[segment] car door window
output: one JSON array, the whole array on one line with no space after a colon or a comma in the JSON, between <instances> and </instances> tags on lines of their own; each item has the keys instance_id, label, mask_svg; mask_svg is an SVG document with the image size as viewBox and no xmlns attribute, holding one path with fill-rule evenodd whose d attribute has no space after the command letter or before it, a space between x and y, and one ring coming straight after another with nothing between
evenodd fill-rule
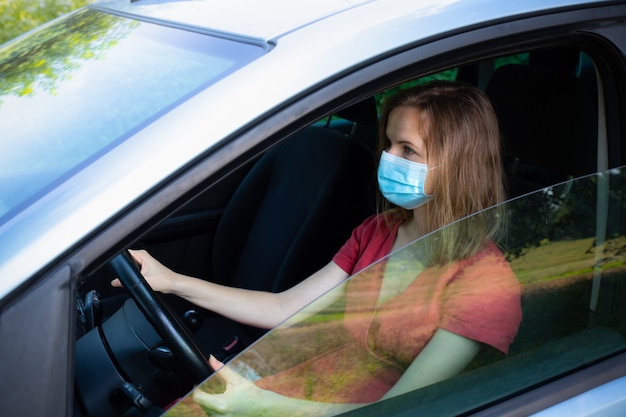
<instances>
[{"instance_id":1,"label":"car door window","mask_svg":"<svg viewBox=\"0 0 626 417\"><path fill-rule=\"evenodd\" d=\"M410 409L425 415L456 415L523 391L626 349L625 296L626 232L616 213L622 213L626 196L626 168L619 168L558 184L510 201L447 227L458 230L481 218L505 218L506 234L498 243L520 286L522 321L506 354L484 344L479 354L459 376L356 411L356 415L380 415L382 405L391 416L394 410ZM281 391L293 386L305 398L311 395L303 381L319 381L335 390L369 389L358 382L382 366L402 367L398 352L387 357L384 346L393 346L404 341L402 334L372 330L385 321L374 318L384 310L376 301L359 305L357 310L346 309L353 301L349 286L360 285L365 288L380 278L381 272L392 275L398 284L392 297L408 296L413 285L423 283L429 268L429 249L441 236L443 230L420 239L359 273L300 312L231 361L228 365L259 385L269 378ZM336 360L337 352L361 340L350 330L354 327L352 321L366 327L370 337L365 354L349 356L348 364ZM415 310L436 304L433 298L416 297L395 313L409 335L419 319L411 315ZM476 278L473 309L482 310L492 297L490 285ZM201 408L189 397L169 411L172 416L204 416ZM211 378L197 389L213 392L223 389L218 378ZM330 368L322 364L328 355L335 357ZM386 335L382 339L370 338L373 332ZM315 382L310 382L309 389L316 389ZM366 290L361 295L366 300L369 296Z\"/></svg>"}]
</instances>

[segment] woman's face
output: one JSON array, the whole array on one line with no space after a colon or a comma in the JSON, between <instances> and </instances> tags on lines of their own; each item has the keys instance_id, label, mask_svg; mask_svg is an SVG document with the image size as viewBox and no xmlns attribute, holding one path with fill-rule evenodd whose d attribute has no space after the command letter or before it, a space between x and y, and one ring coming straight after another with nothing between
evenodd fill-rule
<instances>
[{"instance_id":1,"label":"woman's face","mask_svg":"<svg viewBox=\"0 0 626 417\"><path fill-rule=\"evenodd\" d=\"M390 146L387 151L391 154L415 162L425 164L430 168L436 167L439 163L433 155L427 155L427 150L425 142L419 132L419 110L413 107L401 106L392 110L389 115L386 131L386 135L390 141ZM427 194L432 194L434 190L434 173L438 170L430 170L426 178L423 191Z\"/></svg>"}]
</instances>

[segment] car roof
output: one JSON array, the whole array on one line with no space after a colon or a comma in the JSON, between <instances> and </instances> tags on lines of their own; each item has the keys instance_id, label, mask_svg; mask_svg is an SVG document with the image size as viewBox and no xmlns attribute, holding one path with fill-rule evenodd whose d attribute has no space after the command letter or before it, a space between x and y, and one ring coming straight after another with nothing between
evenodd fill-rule
<instances>
[{"instance_id":1,"label":"car roof","mask_svg":"<svg viewBox=\"0 0 626 417\"><path fill-rule=\"evenodd\" d=\"M471 14L461 15L468 20L483 20L488 16L520 14L577 4L593 3L593 0L531 0L516 2L503 2L499 0L488 0L478 1L468 0L319 0L311 1L275 0L251 1L245 0L103 0L92 6L126 15L208 33L270 43L285 35L336 15L352 15L356 18L350 21L353 27L367 27L374 23L383 23L391 17L400 18L404 15L409 19L421 18L436 22L439 29L445 31L447 26L457 25L457 19L449 19L458 9L463 9L467 5L471 6ZM386 16L373 12L387 9Z\"/></svg>"},{"instance_id":2,"label":"car roof","mask_svg":"<svg viewBox=\"0 0 626 417\"><path fill-rule=\"evenodd\" d=\"M97 3L95 7L129 15L165 22L215 34L269 43L273 39L324 18L376 0L321 0L314 2L271 0L259 2L251 2L247 0L192 0L183 2L168 0L105 0Z\"/></svg>"}]
</instances>

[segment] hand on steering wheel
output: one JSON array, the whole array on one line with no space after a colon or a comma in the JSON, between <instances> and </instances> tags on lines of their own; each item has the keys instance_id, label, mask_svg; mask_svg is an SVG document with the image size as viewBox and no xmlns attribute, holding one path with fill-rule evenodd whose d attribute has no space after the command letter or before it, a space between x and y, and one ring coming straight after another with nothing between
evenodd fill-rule
<instances>
[{"instance_id":1,"label":"hand on steering wheel","mask_svg":"<svg viewBox=\"0 0 626 417\"><path fill-rule=\"evenodd\" d=\"M135 261L127 250L125 250L112 259L110 264L117 274L121 283L129 292L134 301L158 334L180 362L187 374L191 376L196 384L207 378L213 371L200 347L193 336L171 310L168 305L163 302L160 297L148 284L138 268Z\"/></svg>"}]
</instances>

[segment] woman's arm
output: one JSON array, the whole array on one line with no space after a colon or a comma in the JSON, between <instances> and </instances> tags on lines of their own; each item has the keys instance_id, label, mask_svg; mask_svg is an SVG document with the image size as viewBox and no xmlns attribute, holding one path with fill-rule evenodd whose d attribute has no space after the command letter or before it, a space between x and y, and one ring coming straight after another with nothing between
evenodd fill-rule
<instances>
[{"instance_id":1,"label":"woman's arm","mask_svg":"<svg viewBox=\"0 0 626 417\"><path fill-rule=\"evenodd\" d=\"M382 397L384 399L399 395L452 377L459 374L479 352L481 346L478 342L439 328L431 339L407 369L396 384Z\"/></svg>"},{"instance_id":2,"label":"woman's arm","mask_svg":"<svg viewBox=\"0 0 626 417\"><path fill-rule=\"evenodd\" d=\"M156 291L179 296L203 308L210 310L241 323L262 328L273 328L319 296L347 278L347 274L333 262L330 263L297 285L281 293L275 293L249 290L224 286L200 279L195 278L176 273L164 266L145 251L129 251L141 267L141 273L152 288ZM117 279L112 282L113 286L120 287L121 283Z\"/></svg>"},{"instance_id":3,"label":"woman's arm","mask_svg":"<svg viewBox=\"0 0 626 417\"><path fill-rule=\"evenodd\" d=\"M198 389L193 393L193 399L210 415L216 412L225 416L251 415L281 417L312 416L320 417L331 416L365 406L367 404L354 404L326 403L288 397L260 388L211 357L210 365L217 370L217 375L225 382L226 390L221 394L210 394ZM454 376L460 373L479 351L480 344L470 339L439 329L430 341L394 386L382 399L386 399L398 395L418 389Z\"/></svg>"},{"instance_id":4,"label":"woman's arm","mask_svg":"<svg viewBox=\"0 0 626 417\"><path fill-rule=\"evenodd\" d=\"M225 383L225 391L221 394L210 394L198 388L193 392L193 400L201 406L208 415L234 416L301 417L312 417L333 416L363 406L363 404L334 404L318 402L288 397L266 390L259 388L253 383L221 363L211 356L209 362L216 371L216 375Z\"/></svg>"}]
</instances>

